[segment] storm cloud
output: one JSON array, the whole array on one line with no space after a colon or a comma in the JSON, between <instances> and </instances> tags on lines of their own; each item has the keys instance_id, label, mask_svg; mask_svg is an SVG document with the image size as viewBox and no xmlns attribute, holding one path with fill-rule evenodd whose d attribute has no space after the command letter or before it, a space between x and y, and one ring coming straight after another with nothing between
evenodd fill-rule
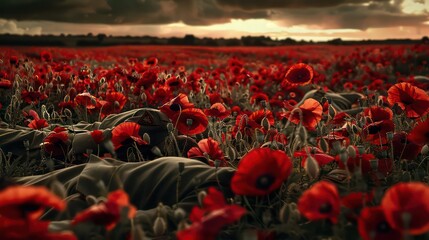
<instances>
[{"instance_id":1,"label":"storm cloud","mask_svg":"<svg viewBox=\"0 0 429 240\"><path fill-rule=\"evenodd\" d=\"M122 24L162 24L182 22L188 25L209 25L229 22L232 19L268 19L278 21L285 25L311 25L326 29L339 28L366 29L372 27L388 27L400 24L406 26L418 26L429 20L427 11L419 14L409 14L401 12L401 5L404 0L378 0L374 1L364 0L327 0L321 1L303 0L187 0L1 0L0 5L0 18L7 19L14 19L19 21L40 20L75 23Z\"/></svg>"}]
</instances>

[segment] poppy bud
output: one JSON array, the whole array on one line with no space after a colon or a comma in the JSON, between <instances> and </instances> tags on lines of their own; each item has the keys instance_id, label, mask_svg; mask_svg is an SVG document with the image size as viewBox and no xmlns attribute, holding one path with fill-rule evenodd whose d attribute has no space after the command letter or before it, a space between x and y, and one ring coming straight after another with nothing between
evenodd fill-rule
<instances>
[{"instance_id":1,"label":"poppy bud","mask_svg":"<svg viewBox=\"0 0 429 240\"><path fill-rule=\"evenodd\" d=\"M373 160L369 160L370 165L372 170L375 171L379 170L378 169L379 161L378 159L371 159Z\"/></svg>"},{"instance_id":2,"label":"poppy bud","mask_svg":"<svg viewBox=\"0 0 429 240\"><path fill-rule=\"evenodd\" d=\"M153 226L153 231L155 236L163 236L167 229L167 224L163 217L158 216L155 220Z\"/></svg>"},{"instance_id":3,"label":"poppy bud","mask_svg":"<svg viewBox=\"0 0 429 240\"><path fill-rule=\"evenodd\" d=\"M151 151L155 156L162 157L163 155L160 149L156 146L154 146L151 150Z\"/></svg>"},{"instance_id":4,"label":"poppy bud","mask_svg":"<svg viewBox=\"0 0 429 240\"><path fill-rule=\"evenodd\" d=\"M319 142L319 146L326 154L329 150L329 146L328 142L325 138L321 138Z\"/></svg>"},{"instance_id":5,"label":"poppy bud","mask_svg":"<svg viewBox=\"0 0 429 240\"><path fill-rule=\"evenodd\" d=\"M226 152L228 157L230 161L234 161L236 159L237 155L236 150L235 151L234 147L230 146L227 148L227 152Z\"/></svg>"},{"instance_id":6,"label":"poppy bud","mask_svg":"<svg viewBox=\"0 0 429 240\"><path fill-rule=\"evenodd\" d=\"M335 141L331 144L333 145L333 150L338 153L339 152L341 151L341 142L339 141Z\"/></svg>"},{"instance_id":7,"label":"poppy bud","mask_svg":"<svg viewBox=\"0 0 429 240\"><path fill-rule=\"evenodd\" d=\"M142 230L142 226L139 224L135 225L133 225L135 226L131 228L132 230L131 234L132 236L131 240L134 240L147 239L147 238L143 229Z\"/></svg>"},{"instance_id":8,"label":"poppy bud","mask_svg":"<svg viewBox=\"0 0 429 240\"><path fill-rule=\"evenodd\" d=\"M97 199L96 197L92 195L89 195L85 197L86 202L90 205L95 205L97 203Z\"/></svg>"},{"instance_id":9,"label":"poppy bud","mask_svg":"<svg viewBox=\"0 0 429 240\"><path fill-rule=\"evenodd\" d=\"M348 160L349 160L349 153L348 155L347 151L341 151L340 154L340 159L343 164L344 162L344 165L346 165Z\"/></svg>"},{"instance_id":10,"label":"poppy bud","mask_svg":"<svg viewBox=\"0 0 429 240\"><path fill-rule=\"evenodd\" d=\"M241 131L237 131L236 135L235 136L235 137L237 141L241 141L242 139L242 135Z\"/></svg>"},{"instance_id":11,"label":"poppy bud","mask_svg":"<svg viewBox=\"0 0 429 240\"><path fill-rule=\"evenodd\" d=\"M365 147L363 145L359 145L357 146L358 152L360 155L361 155L365 153Z\"/></svg>"},{"instance_id":12,"label":"poppy bud","mask_svg":"<svg viewBox=\"0 0 429 240\"><path fill-rule=\"evenodd\" d=\"M427 144L423 146L421 150L421 154L423 155L427 155L429 152L429 147Z\"/></svg>"},{"instance_id":13,"label":"poppy bud","mask_svg":"<svg viewBox=\"0 0 429 240\"><path fill-rule=\"evenodd\" d=\"M264 129L269 130L270 128L270 124L267 118L265 117L264 117L261 122L261 125Z\"/></svg>"},{"instance_id":14,"label":"poppy bud","mask_svg":"<svg viewBox=\"0 0 429 240\"><path fill-rule=\"evenodd\" d=\"M320 168L316 160L310 155L307 158L305 165L305 169L307 173L310 177L310 178L315 179L318 177L320 170Z\"/></svg>"},{"instance_id":15,"label":"poppy bud","mask_svg":"<svg viewBox=\"0 0 429 240\"><path fill-rule=\"evenodd\" d=\"M394 133L392 132L387 132L386 135L387 139L390 141L393 139Z\"/></svg>"},{"instance_id":16,"label":"poppy bud","mask_svg":"<svg viewBox=\"0 0 429 240\"><path fill-rule=\"evenodd\" d=\"M348 155L352 158L355 158L356 156L356 149L352 146L351 145L347 147L347 151Z\"/></svg>"},{"instance_id":17,"label":"poppy bud","mask_svg":"<svg viewBox=\"0 0 429 240\"><path fill-rule=\"evenodd\" d=\"M186 212L181 208L177 208L174 212L174 216L177 221L181 221L181 220L185 219L186 215Z\"/></svg>"},{"instance_id":18,"label":"poppy bud","mask_svg":"<svg viewBox=\"0 0 429 240\"><path fill-rule=\"evenodd\" d=\"M147 100L147 96L145 92L142 92L140 96L140 98L142 102L146 102Z\"/></svg>"},{"instance_id":19,"label":"poppy bud","mask_svg":"<svg viewBox=\"0 0 429 240\"><path fill-rule=\"evenodd\" d=\"M206 196L207 196L207 192L205 191L200 191L197 196L200 207L201 206L203 205L203 201Z\"/></svg>"},{"instance_id":20,"label":"poppy bud","mask_svg":"<svg viewBox=\"0 0 429 240\"><path fill-rule=\"evenodd\" d=\"M271 223L272 219L272 215L269 209L268 209L264 211L262 216L262 220L264 224L264 225L268 226Z\"/></svg>"},{"instance_id":21,"label":"poppy bud","mask_svg":"<svg viewBox=\"0 0 429 240\"><path fill-rule=\"evenodd\" d=\"M29 146L30 146L29 140L25 140L24 139L23 144L27 152L29 150Z\"/></svg>"},{"instance_id":22,"label":"poppy bud","mask_svg":"<svg viewBox=\"0 0 429 240\"><path fill-rule=\"evenodd\" d=\"M217 159L216 161L215 159L215 167L216 169L219 168L219 167L221 163L221 161Z\"/></svg>"},{"instance_id":23,"label":"poppy bud","mask_svg":"<svg viewBox=\"0 0 429 240\"><path fill-rule=\"evenodd\" d=\"M150 137L148 133L144 133L142 139L148 144L150 144Z\"/></svg>"},{"instance_id":24,"label":"poppy bud","mask_svg":"<svg viewBox=\"0 0 429 240\"><path fill-rule=\"evenodd\" d=\"M173 132L174 128L174 125L172 123L168 123L166 126L168 131L171 132Z\"/></svg>"},{"instance_id":25,"label":"poppy bud","mask_svg":"<svg viewBox=\"0 0 429 240\"><path fill-rule=\"evenodd\" d=\"M136 162L136 158L135 153L131 151L131 152L127 154L128 163L129 162Z\"/></svg>"}]
</instances>

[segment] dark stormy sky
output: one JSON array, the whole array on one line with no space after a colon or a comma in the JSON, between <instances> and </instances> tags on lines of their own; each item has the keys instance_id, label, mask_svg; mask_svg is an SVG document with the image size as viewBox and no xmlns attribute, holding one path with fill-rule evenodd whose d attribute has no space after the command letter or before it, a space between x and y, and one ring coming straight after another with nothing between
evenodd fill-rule
<instances>
[{"instance_id":1,"label":"dark stormy sky","mask_svg":"<svg viewBox=\"0 0 429 240\"><path fill-rule=\"evenodd\" d=\"M182 36L187 33L202 37L239 37L245 35L265 35L274 38L286 38L322 40L340 37L345 39L419 38L429 34L429 0L262 0L77 0L0 0L0 33L35 34L72 34L103 33L115 35L151 35L163 37L176 36Z\"/></svg>"}]
</instances>

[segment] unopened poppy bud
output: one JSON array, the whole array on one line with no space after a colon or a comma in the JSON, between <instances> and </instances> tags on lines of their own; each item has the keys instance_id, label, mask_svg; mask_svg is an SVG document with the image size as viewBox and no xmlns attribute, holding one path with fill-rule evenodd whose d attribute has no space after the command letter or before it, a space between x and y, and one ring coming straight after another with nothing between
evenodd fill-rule
<instances>
[{"instance_id":1,"label":"unopened poppy bud","mask_svg":"<svg viewBox=\"0 0 429 240\"><path fill-rule=\"evenodd\" d=\"M127 154L128 163L129 162L136 162L136 158L137 159L135 154L133 153L135 152L131 152Z\"/></svg>"},{"instance_id":2,"label":"unopened poppy bud","mask_svg":"<svg viewBox=\"0 0 429 240\"><path fill-rule=\"evenodd\" d=\"M86 202L90 205L93 205L97 203L97 199L96 197L92 195L89 195L85 197Z\"/></svg>"},{"instance_id":3,"label":"unopened poppy bud","mask_svg":"<svg viewBox=\"0 0 429 240\"><path fill-rule=\"evenodd\" d=\"M337 152L340 152L341 148L341 142L340 141L336 141L332 143L333 147L333 150Z\"/></svg>"},{"instance_id":4,"label":"unopened poppy bud","mask_svg":"<svg viewBox=\"0 0 429 240\"><path fill-rule=\"evenodd\" d=\"M356 150L353 146L349 145L347 148L347 152L348 154L351 158L355 158L356 156Z\"/></svg>"},{"instance_id":5,"label":"unopened poppy bud","mask_svg":"<svg viewBox=\"0 0 429 240\"><path fill-rule=\"evenodd\" d=\"M271 223L272 219L272 214L270 210L268 209L264 211L262 216L262 220L265 225L267 226Z\"/></svg>"},{"instance_id":6,"label":"unopened poppy bud","mask_svg":"<svg viewBox=\"0 0 429 240\"><path fill-rule=\"evenodd\" d=\"M313 157L309 155L306 160L305 167L304 167L306 171L310 178L315 179L318 177L320 170L320 168L317 162Z\"/></svg>"},{"instance_id":7,"label":"unopened poppy bud","mask_svg":"<svg viewBox=\"0 0 429 240\"><path fill-rule=\"evenodd\" d=\"M238 131L235 135L235 137L237 141L241 141L242 139L242 135L241 131Z\"/></svg>"},{"instance_id":8,"label":"unopened poppy bud","mask_svg":"<svg viewBox=\"0 0 429 240\"><path fill-rule=\"evenodd\" d=\"M215 164L215 168L219 168L219 167L221 163L221 161L217 159L218 160L213 161L215 162L214 166Z\"/></svg>"},{"instance_id":9,"label":"unopened poppy bud","mask_svg":"<svg viewBox=\"0 0 429 240\"><path fill-rule=\"evenodd\" d=\"M181 221L181 220L185 219L186 215L186 212L181 208L177 208L174 212L174 216L177 221Z\"/></svg>"},{"instance_id":10,"label":"unopened poppy bud","mask_svg":"<svg viewBox=\"0 0 429 240\"><path fill-rule=\"evenodd\" d=\"M140 98L142 102L146 102L147 100L147 96L145 92L143 92L140 94Z\"/></svg>"},{"instance_id":11,"label":"unopened poppy bud","mask_svg":"<svg viewBox=\"0 0 429 240\"><path fill-rule=\"evenodd\" d=\"M261 126L265 129L267 130L270 129L270 124L267 118L265 117L264 117L261 122Z\"/></svg>"},{"instance_id":12,"label":"unopened poppy bud","mask_svg":"<svg viewBox=\"0 0 429 240\"><path fill-rule=\"evenodd\" d=\"M149 134L148 133L144 133L142 137L143 140L148 144L150 144L150 139L151 141Z\"/></svg>"},{"instance_id":13,"label":"unopened poppy bud","mask_svg":"<svg viewBox=\"0 0 429 240\"><path fill-rule=\"evenodd\" d=\"M357 146L358 152L360 155L361 155L365 153L365 147L363 145L359 145Z\"/></svg>"},{"instance_id":14,"label":"unopened poppy bud","mask_svg":"<svg viewBox=\"0 0 429 240\"><path fill-rule=\"evenodd\" d=\"M153 226L153 231L155 236L160 236L164 235L167 229L167 224L164 218L158 216L155 220Z\"/></svg>"},{"instance_id":15,"label":"unopened poppy bud","mask_svg":"<svg viewBox=\"0 0 429 240\"><path fill-rule=\"evenodd\" d=\"M379 105L377 106L383 106L384 105L384 101L382 97L380 96L379 96L377 104Z\"/></svg>"},{"instance_id":16,"label":"unopened poppy bud","mask_svg":"<svg viewBox=\"0 0 429 240\"><path fill-rule=\"evenodd\" d=\"M421 150L421 154L423 155L427 155L429 152L429 148L428 144L427 144L423 146Z\"/></svg>"},{"instance_id":17,"label":"unopened poppy bud","mask_svg":"<svg viewBox=\"0 0 429 240\"><path fill-rule=\"evenodd\" d=\"M155 146L151 148L151 151L155 156L162 157L163 155L160 149L156 146Z\"/></svg>"},{"instance_id":18,"label":"unopened poppy bud","mask_svg":"<svg viewBox=\"0 0 429 240\"><path fill-rule=\"evenodd\" d=\"M133 225L135 226L131 228L132 230L131 235L132 233L132 237L131 240L138 240L147 239L146 235L141 225L139 224L135 224L137 225Z\"/></svg>"},{"instance_id":19,"label":"unopened poppy bud","mask_svg":"<svg viewBox=\"0 0 429 240\"><path fill-rule=\"evenodd\" d=\"M237 155L236 150L231 146L230 145L227 149L227 155L230 161L234 161L236 159Z\"/></svg>"},{"instance_id":20,"label":"unopened poppy bud","mask_svg":"<svg viewBox=\"0 0 429 240\"><path fill-rule=\"evenodd\" d=\"M185 163L183 162L179 162L178 165L179 174L183 173L183 172L185 168Z\"/></svg>"},{"instance_id":21,"label":"unopened poppy bud","mask_svg":"<svg viewBox=\"0 0 429 240\"><path fill-rule=\"evenodd\" d=\"M285 224L289 221L290 217L290 209L288 205L289 204L284 204L282 208L280 210L279 214L279 218L280 222Z\"/></svg>"},{"instance_id":22,"label":"unopened poppy bud","mask_svg":"<svg viewBox=\"0 0 429 240\"><path fill-rule=\"evenodd\" d=\"M339 157L341 161L343 164L347 164L347 162L349 158L348 152L346 151L341 151L339 155Z\"/></svg>"},{"instance_id":23,"label":"unopened poppy bud","mask_svg":"<svg viewBox=\"0 0 429 240\"><path fill-rule=\"evenodd\" d=\"M171 132L174 130L174 125L172 123L168 123L166 126L168 131Z\"/></svg>"},{"instance_id":24,"label":"unopened poppy bud","mask_svg":"<svg viewBox=\"0 0 429 240\"><path fill-rule=\"evenodd\" d=\"M23 143L24 146L27 151L29 150L30 145L29 140L24 140Z\"/></svg>"},{"instance_id":25,"label":"unopened poppy bud","mask_svg":"<svg viewBox=\"0 0 429 240\"><path fill-rule=\"evenodd\" d=\"M299 135L301 140L301 142L306 142L308 138L308 133L306 129L306 128L301 126L298 130L299 131Z\"/></svg>"},{"instance_id":26,"label":"unopened poppy bud","mask_svg":"<svg viewBox=\"0 0 429 240\"><path fill-rule=\"evenodd\" d=\"M325 138L321 138L319 142L319 145L320 149L326 153L329 151L329 146L328 142Z\"/></svg>"},{"instance_id":27,"label":"unopened poppy bud","mask_svg":"<svg viewBox=\"0 0 429 240\"><path fill-rule=\"evenodd\" d=\"M203 205L203 201L206 196L207 196L207 192L205 191L200 191L197 196L198 197L198 201L201 207Z\"/></svg>"},{"instance_id":28,"label":"unopened poppy bud","mask_svg":"<svg viewBox=\"0 0 429 240\"><path fill-rule=\"evenodd\" d=\"M370 161L369 159L370 166L373 171L377 171L378 170L379 160L377 159L371 159Z\"/></svg>"},{"instance_id":29,"label":"unopened poppy bud","mask_svg":"<svg viewBox=\"0 0 429 240\"><path fill-rule=\"evenodd\" d=\"M70 100L70 95L68 94L64 97L63 101L65 102L69 102Z\"/></svg>"},{"instance_id":30,"label":"unopened poppy bud","mask_svg":"<svg viewBox=\"0 0 429 240\"><path fill-rule=\"evenodd\" d=\"M387 132L386 135L387 139L390 141L393 139L394 133L392 132Z\"/></svg>"}]
</instances>

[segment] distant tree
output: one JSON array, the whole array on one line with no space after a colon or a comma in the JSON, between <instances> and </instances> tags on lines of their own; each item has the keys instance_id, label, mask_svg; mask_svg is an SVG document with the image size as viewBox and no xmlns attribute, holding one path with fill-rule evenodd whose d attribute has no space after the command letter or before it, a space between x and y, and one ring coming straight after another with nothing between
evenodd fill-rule
<instances>
[{"instance_id":1,"label":"distant tree","mask_svg":"<svg viewBox=\"0 0 429 240\"><path fill-rule=\"evenodd\" d=\"M187 34L187 36L186 34L183 40L183 43L186 45L195 45L196 39L196 37L195 36L191 34Z\"/></svg>"}]
</instances>

